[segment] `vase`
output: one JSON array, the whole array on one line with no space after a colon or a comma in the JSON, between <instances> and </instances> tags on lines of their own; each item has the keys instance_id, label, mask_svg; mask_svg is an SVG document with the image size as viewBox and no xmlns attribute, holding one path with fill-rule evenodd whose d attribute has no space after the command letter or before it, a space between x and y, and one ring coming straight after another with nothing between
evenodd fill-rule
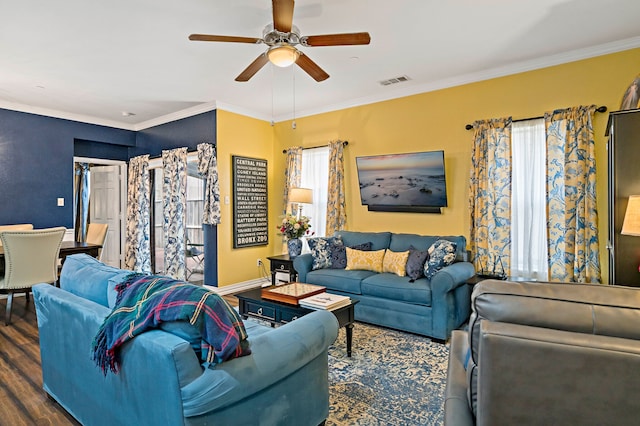
<instances>
[{"instance_id":1,"label":"vase","mask_svg":"<svg viewBox=\"0 0 640 426\"><path fill-rule=\"evenodd\" d=\"M288 253L290 258L293 258L301 254L302 248L302 242L303 241L298 238L294 238L292 239L288 239L287 241L287 245Z\"/></svg>"}]
</instances>

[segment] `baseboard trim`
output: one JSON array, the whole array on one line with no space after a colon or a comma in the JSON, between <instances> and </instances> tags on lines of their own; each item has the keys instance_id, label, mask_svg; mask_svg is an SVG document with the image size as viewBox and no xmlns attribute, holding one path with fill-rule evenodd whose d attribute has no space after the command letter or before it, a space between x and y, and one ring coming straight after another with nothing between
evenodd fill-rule
<instances>
[{"instance_id":1,"label":"baseboard trim","mask_svg":"<svg viewBox=\"0 0 640 426\"><path fill-rule=\"evenodd\" d=\"M271 281L267 280L263 278L260 278L221 287L216 287L205 285L203 286L208 289L222 296L225 295L233 294L255 288L271 285Z\"/></svg>"}]
</instances>

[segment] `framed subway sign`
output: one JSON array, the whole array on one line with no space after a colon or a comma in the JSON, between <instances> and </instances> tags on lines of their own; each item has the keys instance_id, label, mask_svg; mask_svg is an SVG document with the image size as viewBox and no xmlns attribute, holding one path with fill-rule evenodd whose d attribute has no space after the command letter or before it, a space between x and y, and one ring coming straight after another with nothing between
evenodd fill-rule
<instances>
[{"instance_id":1,"label":"framed subway sign","mask_svg":"<svg viewBox=\"0 0 640 426\"><path fill-rule=\"evenodd\" d=\"M268 244L268 215L267 172L267 160L238 156L232 156L233 190L233 240L234 248L238 248Z\"/></svg>"}]
</instances>

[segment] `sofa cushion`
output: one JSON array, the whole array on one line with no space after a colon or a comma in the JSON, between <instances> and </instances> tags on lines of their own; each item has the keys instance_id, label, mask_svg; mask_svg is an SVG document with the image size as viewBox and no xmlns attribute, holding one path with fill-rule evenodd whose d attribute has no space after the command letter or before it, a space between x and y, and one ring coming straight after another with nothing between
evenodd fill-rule
<instances>
[{"instance_id":1,"label":"sofa cushion","mask_svg":"<svg viewBox=\"0 0 640 426\"><path fill-rule=\"evenodd\" d=\"M336 269L345 269L347 262L346 252L344 244L340 245L336 245L332 251L331 268ZM351 246L349 247L353 249L366 251L370 251L373 243L369 241L369 242L364 243Z\"/></svg>"},{"instance_id":2,"label":"sofa cushion","mask_svg":"<svg viewBox=\"0 0 640 426\"><path fill-rule=\"evenodd\" d=\"M383 260L383 272L388 272L403 277L406 275L406 268L407 260L409 255L409 251L398 252L394 252L388 249L385 252Z\"/></svg>"},{"instance_id":3,"label":"sofa cushion","mask_svg":"<svg viewBox=\"0 0 640 426\"><path fill-rule=\"evenodd\" d=\"M335 236L340 235L345 246L349 247L367 242L371 242L372 246L371 250L380 250L389 248L389 244L391 239L391 232L368 232L346 231L336 231ZM401 251L400 249L395 251Z\"/></svg>"},{"instance_id":4,"label":"sofa cushion","mask_svg":"<svg viewBox=\"0 0 640 426\"><path fill-rule=\"evenodd\" d=\"M112 307L116 297L115 285L128 277L133 271L124 270L110 266L104 264L98 260L86 254L77 254L66 257L61 273L60 280L60 288L76 295L100 304L104 306Z\"/></svg>"},{"instance_id":5,"label":"sofa cushion","mask_svg":"<svg viewBox=\"0 0 640 426\"><path fill-rule=\"evenodd\" d=\"M333 253L338 246L342 247L343 245L340 237L317 237L306 239L313 257L312 270L332 267L332 263Z\"/></svg>"},{"instance_id":6,"label":"sofa cushion","mask_svg":"<svg viewBox=\"0 0 640 426\"><path fill-rule=\"evenodd\" d=\"M450 241L456 243L456 261L468 261L468 255L466 251L466 238L463 236L425 236L414 234L393 233L391 237L389 248L394 251L406 251L412 245L419 250L426 250L435 242L439 239Z\"/></svg>"},{"instance_id":7,"label":"sofa cushion","mask_svg":"<svg viewBox=\"0 0 640 426\"><path fill-rule=\"evenodd\" d=\"M380 273L382 272L383 260L385 252L384 249L373 251L365 251L352 249L348 247L346 248L347 256L347 265L345 270L366 270Z\"/></svg>"},{"instance_id":8,"label":"sofa cushion","mask_svg":"<svg viewBox=\"0 0 640 426\"><path fill-rule=\"evenodd\" d=\"M424 266L428 258L429 254L427 250L420 250L416 249L413 245L409 245L409 254L406 265L406 275L410 277L412 281L424 277Z\"/></svg>"},{"instance_id":9,"label":"sofa cushion","mask_svg":"<svg viewBox=\"0 0 640 426\"><path fill-rule=\"evenodd\" d=\"M356 270L320 269L308 272L306 282L308 283L325 286L327 289L354 294L361 294L361 280L376 274L374 272L361 270Z\"/></svg>"},{"instance_id":10,"label":"sofa cushion","mask_svg":"<svg viewBox=\"0 0 640 426\"><path fill-rule=\"evenodd\" d=\"M429 255L429 260L425 263L424 274L427 279L431 279L435 273L446 266L452 264L455 260L456 247L457 247L456 243L451 242L447 240L439 239L428 249Z\"/></svg>"},{"instance_id":11,"label":"sofa cushion","mask_svg":"<svg viewBox=\"0 0 640 426\"><path fill-rule=\"evenodd\" d=\"M382 273L373 275L364 279L361 284L362 294L386 299L431 306L431 291L430 282L424 278L411 282L408 277L400 277L394 274L388 273Z\"/></svg>"}]
</instances>

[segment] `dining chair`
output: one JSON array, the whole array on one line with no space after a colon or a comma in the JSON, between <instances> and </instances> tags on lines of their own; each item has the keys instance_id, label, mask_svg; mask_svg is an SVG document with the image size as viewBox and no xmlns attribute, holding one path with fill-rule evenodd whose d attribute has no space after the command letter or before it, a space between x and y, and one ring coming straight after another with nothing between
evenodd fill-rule
<instances>
[{"instance_id":1,"label":"dining chair","mask_svg":"<svg viewBox=\"0 0 640 426\"><path fill-rule=\"evenodd\" d=\"M0 238L4 247L5 269L4 275L0 280L0 293L8 295L5 316L5 325L9 325L11 321L11 313L14 293L25 293L26 303L29 304L29 293L33 285L40 283L50 283L55 284L58 278L57 271L57 262L61 244L66 228L61 227L54 228L18 231L0 231Z\"/></svg>"},{"instance_id":2,"label":"dining chair","mask_svg":"<svg viewBox=\"0 0 640 426\"><path fill-rule=\"evenodd\" d=\"M11 225L0 225L0 232L11 230L32 230L33 228L33 224L13 224ZM0 247L2 246L2 242L0 240Z\"/></svg>"},{"instance_id":3,"label":"dining chair","mask_svg":"<svg viewBox=\"0 0 640 426\"><path fill-rule=\"evenodd\" d=\"M88 225L86 237L85 241L88 243L101 245L102 247L98 252L98 260L102 260L102 256L104 245L107 235L108 228L108 224L98 223L89 223Z\"/></svg>"}]
</instances>

